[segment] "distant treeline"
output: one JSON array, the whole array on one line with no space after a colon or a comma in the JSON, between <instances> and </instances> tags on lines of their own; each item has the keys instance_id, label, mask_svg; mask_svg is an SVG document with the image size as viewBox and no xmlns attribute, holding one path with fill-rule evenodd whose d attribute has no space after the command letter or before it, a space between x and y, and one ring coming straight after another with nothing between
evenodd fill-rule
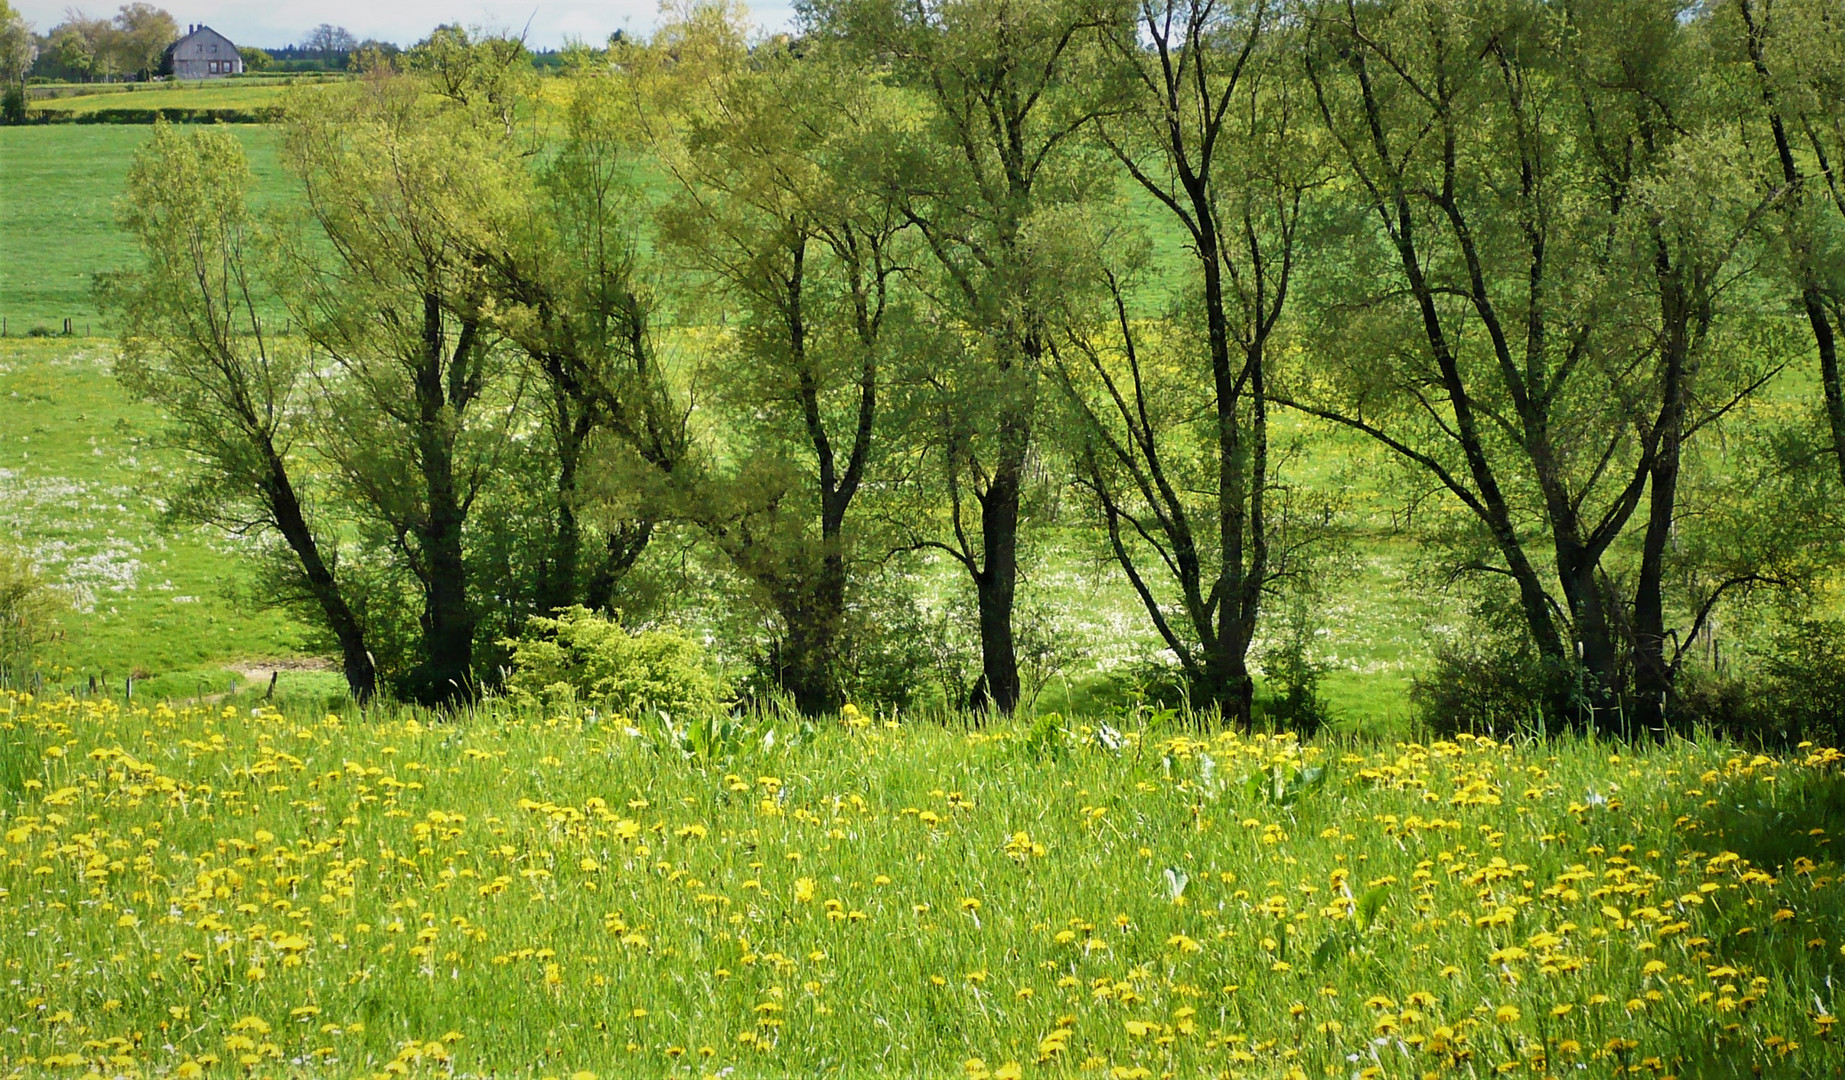
<instances>
[{"instance_id":1,"label":"distant treeline","mask_svg":"<svg viewBox=\"0 0 1845 1080\"><path fill-rule=\"evenodd\" d=\"M336 51L298 46L259 49L269 59L261 69L268 72L289 72L346 71L354 69L356 59L370 53L391 60L403 55L404 49L393 43L368 39L350 50ZM535 68L557 70L564 68L566 54L559 50L538 50L530 53L530 60ZM250 66L246 55L246 70L258 70Z\"/></svg>"},{"instance_id":2,"label":"distant treeline","mask_svg":"<svg viewBox=\"0 0 1845 1080\"><path fill-rule=\"evenodd\" d=\"M180 26L167 11L139 2L124 5L113 18L93 18L74 8L66 11L64 20L41 34L8 6L0 5L0 82L18 83L143 81L169 73L165 53L181 36ZM370 57L392 61L406 51L396 43L370 38L361 40L343 27L321 23L298 43L275 47L238 46L247 72L337 72L357 69ZM555 50L526 53L534 66L541 69L563 67L565 53ZM438 28L438 32L459 29L458 25ZM610 40L620 40L620 30Z\"/></svg>"}]
</instances>

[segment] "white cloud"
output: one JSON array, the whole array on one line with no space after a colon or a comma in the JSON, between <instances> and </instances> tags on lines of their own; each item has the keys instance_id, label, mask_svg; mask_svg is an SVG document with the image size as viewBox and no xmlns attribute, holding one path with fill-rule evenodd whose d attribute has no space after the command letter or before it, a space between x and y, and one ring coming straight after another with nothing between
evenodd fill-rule
<instances>
[{"instance_id":1,"label":"white cloud","mask_svg":"<svg viewBox=\"0 0 1845 1080\"><path fill-rule=\"evenodd\" d=\"M449 22L517 32L529 28L527 40L535 48L555 47L571 35L596 43L620 28L632 33L647 33L659 19L656 0L444 0L322 0L313 4L290 0L277 4L254 4L237 0L190 0L183 4L156 1L182 26L206 23L241 45L276 47L296 43L321 22L344 26L359 38L377 38L407 45L426 35L433 26ZM14 5L41 33L62 21L70 0L14 0ZM792 0L767 0L751 7L754 21L771 30L787 29L792 23ZM75 5L91 16L113 15L121 0L93 0Z\"/></svg>"}]
</instances>

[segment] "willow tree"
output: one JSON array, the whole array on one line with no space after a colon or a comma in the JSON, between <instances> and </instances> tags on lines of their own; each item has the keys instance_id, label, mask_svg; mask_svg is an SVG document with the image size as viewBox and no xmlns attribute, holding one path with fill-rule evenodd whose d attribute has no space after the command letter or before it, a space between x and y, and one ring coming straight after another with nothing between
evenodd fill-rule
<instances>
[{"instance_id":1,"label":"willow tree","mask_svg":"<svg viewBox=\"0 0 1845 1080\"><path fill-rule=\"evenodd\" d=\"M982 658L978 698L1005 713L1017 706L1021 689L1013 622L1019 575L1022 513L1034 447L1040 384L1047 355L1048 320L1066 269L1048 256L1036 228L1049 225L1059 208L1084 203L1109 184L1110 174L1080 153L1079 134L1093 117L1094 102L1076 90L1093 74L1090 32L1105 20L1100 7L1081 0L830 0L805 9L809 31L847 43L915 97L920 123L900 130L884 160L884 183L933 257L934 279L926 285L939 309L970 340L970 347L944 354L938 376L941 421L935 442L949 518L945 533L927 541L963 566L975 590Z\"/></svg>"},{"instance_id":2,"label":"willow tree","mask_svg":"<svg viewBox=\"0 0 1845 1080\"><path fill-rule=\"evenodd\" d=\"M663 159L680 186L662 213L664 252L682 268L687 311L724 316L701 331L692 377L704 386L709 421L673 480L675 510L699 527L776 618L768 665L777 684L808 714L836 710L846 701L843 667L848 604L863 565L880 554L866 536L862 497L889 454L885 397L889 366L902 344L906 311L896 286L906 222L898 206L863 181L865 159L900 117L893 95L835 59L736 46L699 70L700 85L678 95L702 103L680 119L676 136L661 145Z\"/></svg>"},{"instance_id":3,"label":"willow tree","mask_svg":"<svg viewBox=\"0 0 1845 1080\"><path fill-rule=\"evenodd\" d=\"M1835 4L1805 0L1734 0L1715 9L1712 31L1720 49L1747 66L1741 112L1765 130L1759 144L1777 211L1773 219L1783 255L1786 282L1797 297L1812 338L1830 443L1841 480L1845 482L1845 379L1840 370L1840 339L1845 337L1845 16Z\"/></svg>"},{"instance_id":4,"label":"willow tree","mask_svg":"<svg viewBox=\"0 0 1845 1080\"><path fill-rule=\"evenodd\" d=\"M1725 127L1713 121L1702 73L1708 66L1677 4L1644 0L1582 5L1437 2L1321 5L1312 12L1308 72L1325 132L1337 145L1354 239L1319 266L1326 367L1306 370L1277 396L1301 409L1369 436L1454 498L1472 519L1481 546L1459 568L1509 580L1530 639L1550 676L1549 712L1556 717L1585 715L1597 726L1658 719L1683 653L1668 650L1667 574L1688 446L1774 373L1773 353L1748 347L1752 306L1726 303L1762 200L1744 183ZM1711 586L1717 596L1752 577L1742 572Z\"/></svg>"},{"instance_id":5,"label":"willow tree","mask_svg":"<svg viewBox=\"0 0 1845 1080\"><path fill-rule=\"evenodd\" d=\"M1113 70L1094 130L1120 166L1186 240L1177 278L1177 298L1158 318L1139 317L1130 273L1119 266L1101 270L1102 318L1084 307L1070 313L1066 335L1050 339L1056 369L1079 418L1079 480L1100 513L1112 552L1166 645L1178 659L1199 704L1215 706L1226 721L1249 725L1254 688L1247 661L1265 594L1291 566L1299 537L1283 535L1288 503L1277 495L1270 465L1267 384L1273 346L1292 287L1306 196L1326 178L1321 154L1306 127L1297 34L1281 4L1220 4L1213 0L1147 0L1106 26L1101 40Z\"/></svg>"},{"instance_id":6,"label":"willow tree","mask_svg":"<svg viewBox=\"0 0 1845 1080\"><path fill-rule=\"evenodd\" d=\"M561 80L567 96L557 150L534 169L520 209L480 255L498 304L494 323L531 362L533 394L541 397L546 437L529 447L549 484L542 500L550 526L536 542L532 607L546 613L576 604L609 610L618 584L646 550L662 514L647 491L672 472L686 451L686 409L662 362L655 324L659 292L638 247L651 213L640 174L652 159L633 111L628 83L607 70L583 67Z\"/></svg>"},{"instance_id":7,"label":"willow tree","mask_svg":"<svg viewBox=\"0 0 1845 1080\"><path fill-rule=\"evenodd\" d=\"M424 702L450 702L475 693L474 648L480 612L467 551L471 512L505 452L515 417L519 368L500 347L488 277L478 253L494 245L523 182L521 147L508 144L495 101L483 105L434 92L423 77L377 71L355 86L335 88L300 99L290 108L283 157L302 187L306 220L289 245L291 312L320 357L322 445L337 468L355 512L372 526L396 565L413 580L420 600L415 646L398 679L405 694Z\"/></svg>"},{"instance_id":8,"label":"willow tree","mask_svg":"<svg viewBox=\"0 0 1845 1080\"><path fill-rule=\"evenodd\" d=\"M349 689L361 702L373 696L377 676L363 627L338 571L336 527L316 520L302 486L314 433L310 358L299 339L279 336L263 315L276 306L270 246L247 204L252 179L240 142L226 130L201 130L184 136L163 122L133 159L118 220L141 251L138 265L105 279L101 300L121 321L121 354L116 374L133 393L162 407L170 421L168 437L185 452L190 469L170 504L178 515L241 533L279 539L289 555L277 599L297 601L337 642Z\"/></svg>"}]
</instances>

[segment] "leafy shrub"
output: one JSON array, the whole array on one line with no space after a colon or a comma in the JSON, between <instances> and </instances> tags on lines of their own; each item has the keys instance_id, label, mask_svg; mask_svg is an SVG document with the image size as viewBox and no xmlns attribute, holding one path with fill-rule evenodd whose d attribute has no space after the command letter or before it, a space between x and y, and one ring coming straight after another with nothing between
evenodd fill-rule
<instances>
[{"instance_id":1,"label":"leafy shrub","mask_svg":"<svg viewBox=\"0 0 1845 1080\"><path fill-rule=\"evenodd\" d=\"M1041 596L1029 595L1015 610L1015 643L1021 682L1022 706L1028 710L1035 709L1039 698L1050 684L1076 666L1083 657L1081 640L1071 632L1060 617L1061 611Z\"/></svg>"},{"instance_id":2,"label":"leafy shrub","mask_svg":"<svg viewBox=\"0 0 1845 1080\"><path fill-rule=\"evenodd\" d=\"M1191 688L1184 669L1175 662L1159 657L1132 660L1113 667L1100 678L1084 697L1084 704L1089 710L1101 712L1126 712L1144 708L1177 712L1186 709L1192 700Z\"/></svg>"},{"instance_id":3,"label":"leafy shrub","mask_svg":"<svg viewBox=\"0 0 1845 1080\"><path fill-rule=\"evenodd\" d=\"M1790 744L1805 738L1837 747L1845 736L1845 620L1807 618L1779 627L1757 667L1757 677L1748 693L1747 728L1724 731L1732 737L1774 744Z\"/></svg>"},{"instance_id":4,"label":"leafy shrub","mask_svg":"<svg viewBox=\"0 0 1845 1080\"><path fill-rule=\"evenodd\" d=\"M67 606L61 594L45 583L31 563L22 556L0 548L0 686L12 685L23 686L45 646L54 640L59 631L59 618Z\"/></svg>"},{"instance_id":5,"label":"leafy shrub","mask_svg":"<svg viewBox=\"0 0 1845 1080\"><path fill-rule=\"evenodd\" d=\"M842 650L842 675L848 700L870 708L879 706L903 710L913 709L933 698L930 676L934 670L940 631L917 601L915 590L905 578L893 572L873 575L857 589L848 612Z\"/></svg>"},{"instance_id":6,"label":"leafy shrub","mask_svg":"<svg viewBox=\"0 0 1845 1080\"><path fill-rule=\"evenodd\" d=\"M578 607L563 610L554 618L530 617L525 636L500 642L511 654L506 693L516 701L552 704L571 701L595 704L632 717L656 709L675 717L711 716L727 710L727 688L710 670L703 647L682 632L667 630L631 632L617 620Z\"/></svg>"},{"instance_id":7,"label":"leafy shrub","mask_svg":"<svg viewBox=\"0 0 1845 1080\"><path fill-rule=\"evenodd\" d=\"M1743 679L1720 674L1705 667L1686 667L1675 681L1672 719L1680 728L1698 728L1745 741L1780 743L1786 741L1782 732L1768 732L1758 720L1757 688Z\"/></svg>"},{"instance_id":8,"label":"leafy shrub","mask_svg":"<svg viewBox=\"0 0 1845 1080\"><path fill-rule=\"evenodd\" d=\"M0 96L0 123L12 125L23 124L26 120L26 96L23 87L17 84L11 84Z\"/></svg>"},{"instance_id":9,"label":"leafy shrub","mask_svg":"<svg viewBox=\"0 0 1845 1080\"><path fill-rule=\"evenodd\" d=\"M1446 736L1462 732L1485 734L1551 729L1554 718L1547 716L1547 702L1554 700L1557 681L1567 676L1552 669L1529 645L1505 635L1486 633L1459 636L1436 646L1429 669L1413 679L1409 695L1421 721L1436 735Z\"/></svg>"},{"instance_id":10,"label":"leafy shrub","mask_svg":"<svg viewBox=\"0 0 1845 1080\"><path fill-rule=\"evenodd\" d=\"M1331 719L1329 708L1318 687L1327 670L1326 664L1312 655L1311 644L1315 628L1312 610L1305 597L1295 599L1283 618L1281 638L1262 654L1268 692L1259 705L1264 716L1278 727L1293 731L1304 737L1312 734Z\"/></svg>"}]
</instances>

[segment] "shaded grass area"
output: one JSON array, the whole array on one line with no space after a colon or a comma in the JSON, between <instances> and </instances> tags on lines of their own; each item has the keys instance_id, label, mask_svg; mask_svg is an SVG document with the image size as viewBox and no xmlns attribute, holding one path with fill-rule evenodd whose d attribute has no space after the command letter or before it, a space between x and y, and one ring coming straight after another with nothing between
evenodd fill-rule
<instances>
[{"instance_id":1,"label":"shaded grass area","mask_svg":"<svg viewBox=\"0 0 1845 1080\"><path fill-rule=\"evenodd\" d=\"M0 986L0 1010L17 1028L0 1046L0 1075L97 1066L162 1075L243 1076L242 1054L315 1062L315 1072L429 1076L832 1075L1222 1077L1379 1076L1836 1076L1845 1071L1835 981L1845 876L1825 829L1838 825L1842 758L1830 750L1761 757L1706 741L1616 747L1574 737L1541 744L1209 737L1112 716L1120 731L889 724L850 714L812 726L759 716L691 758L647 721L634 731L588 714L489 707L441 720L413 710L248 709L248 699L183 710L0 697L0 959L15 976Z\"/></svg>"}]
</instances>

